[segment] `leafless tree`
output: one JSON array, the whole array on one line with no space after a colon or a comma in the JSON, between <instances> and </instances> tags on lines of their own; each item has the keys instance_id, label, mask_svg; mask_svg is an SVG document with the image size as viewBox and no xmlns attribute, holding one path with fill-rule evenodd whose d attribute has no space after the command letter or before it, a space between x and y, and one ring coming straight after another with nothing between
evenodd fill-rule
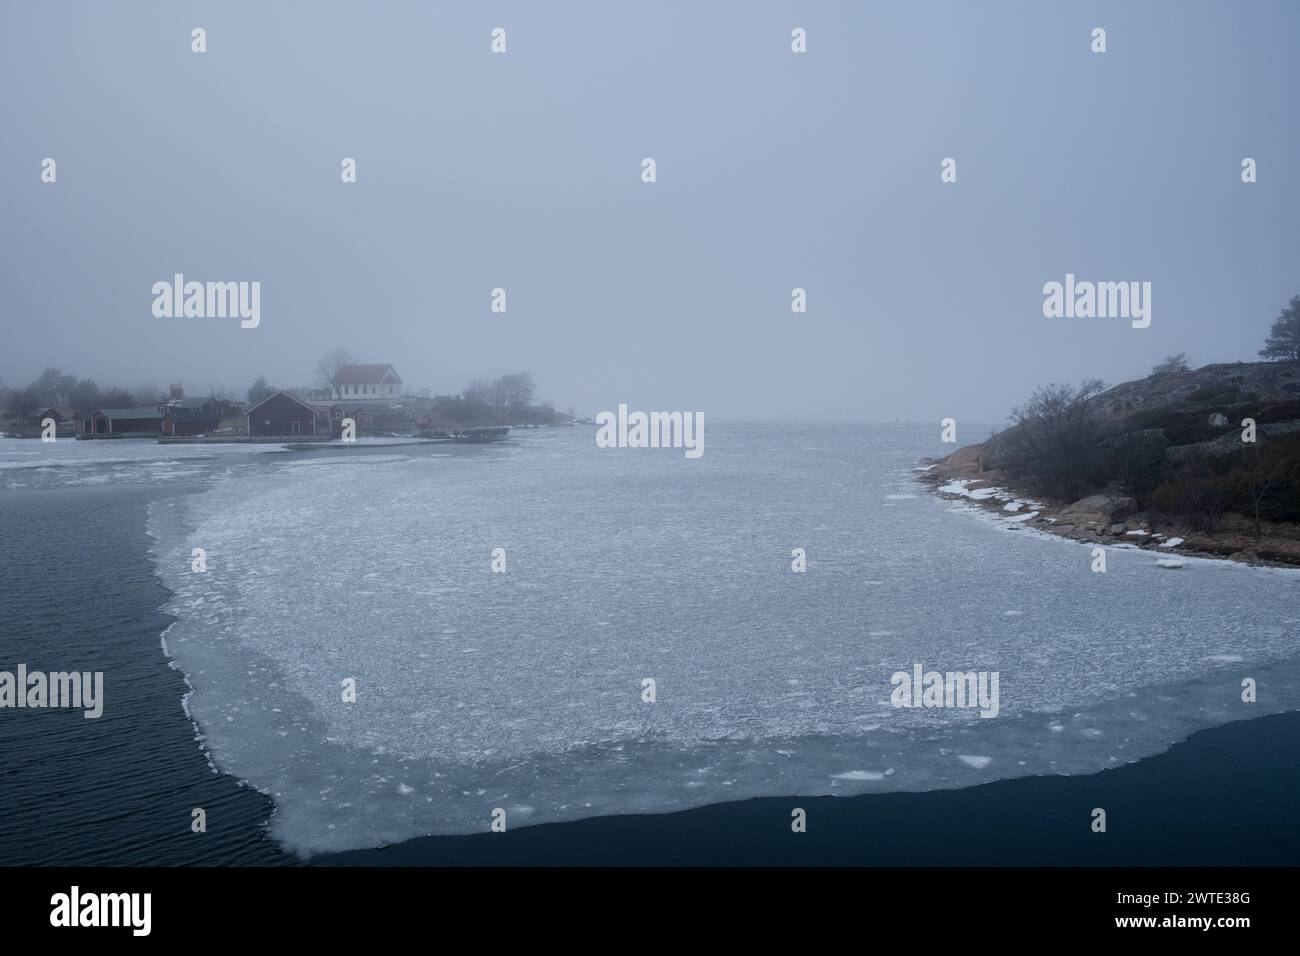
<instances>
[{"instance_id":1,"label":"leafless tree","mask_svg":"<svg viewBox=\"0 0 1300 956\"><path fill-rule=\"evenodd\" d=\"M525 406L532 402L535 392L535 386L531 376L527 371L503 376L497 381L495 390L499 399L497 404L505 408L515 408Z\"/></svg>"},{"instance_id":2,"label":"leafless tree","mask_svg":"<svg viewBox=\"0 0 1300 956\"><path fill-rule=\"evenodd\" d=\"M1250 507L1254 525L1255 538L1258 542L1262 537L1262 517L1267 505L1278 490L1288 485L1290 476L1280 460L1267 455L1260 444L1254 444L1253 451L1248 452L1249 460L1246 466L1240 473L1239 481Z\"/></svg>"},{"instance_id":3,"label":"leafless tree","mask_svg":"<svg viewBox=\"0 0 1300 956\"><path fill-rule=\"evenodd\" d=\"M1103 454L1100 444L1102 426L1099 418L1087 407L1090 400L1105 390L1105 384L1099 380L1084 380L1077 388L1067 384L1051 384L1039 387L1027 403L1014 409L1011 416L1014 427L1007 432L1002 451L1003 464L1011 474L1036 484L1044 493L1072 499L1078 497L1088 486L1104 479Z\"/></svg>"},{"instance_id":4,"label":"leafless tree","mask_svg":"<svg viewBox=\"0 0 1300 956\"><path fill-rule=\"evenodd\" d=\"M1176 476L1156 490L1153 500L1160 510L1181 515L1196 530L1209 534L1216 533L1222 515L1230 510L1234 495L1234 480L1221 472L1221 463L1199 451L1186 458Z\"/></svg>"},{"instance_id":5,"label":"leafless tree","mask_svg":"<svg viewBox=\"0 0 1300 956\"><path fill-rule=\"evenodd\" d=\"M475 379L465 386L462 395L464 400L472 402L480 402L486 404L491 404L492 390L492 384L480 379Z\"/></svg>"},{"instance_id":6,"label":"leafless tree","mask_svg":"<svg viewBox=\"0 0 1300 956\"><path fill-rule=\"evenodd\" d=\"M359 361L356 356L345 347L339 346L332 350L320 359L317 364L314 384L323 388L334 388L338 386L339 369L344 366L355 364Z\"/></svg>"}]
</instances>

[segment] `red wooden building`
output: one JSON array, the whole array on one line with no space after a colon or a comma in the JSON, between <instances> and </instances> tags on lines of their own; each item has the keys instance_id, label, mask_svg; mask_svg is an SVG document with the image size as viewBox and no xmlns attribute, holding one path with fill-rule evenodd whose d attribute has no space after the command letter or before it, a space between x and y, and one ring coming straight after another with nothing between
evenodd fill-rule
<instances>
[{"instance_id":1,"label":"red wooden building","mask_svg":"<svg viewBox=\"0 0 1300 956\"><path fill-rule=\"evenodd\" d=\"M205 434L216 431L217 425L221 425L221 412L217 407L217 403L209 401L201 403L178 403L162 406L162 434L176 434L181 437L190 434Z\"/></svg>"},{"instance_id":2,"label":"red wooden building","mask_svg":"<svg viewBox=\"0 0 1300 956\"><path fill-rule=\"evenodd\" d=\"M331 434L331 425L328 412L322 412L280 390L246 411L247 432L249 436L276 437L306 437L329 438Z\"/></svg>"},{"instance_id":3,"label":"red wooden building","mask_svg":"<svg viewBox=\"0 0 1300 956\"><path fill-rule=\"evenodd\" d=\"M198 399L194 400L178 399L159 407L162 414L162 434L170 436L190 436L206 434L217 429L221 418L219 403L213 399Z\"/></svg>"},{"instance_id":4,"label":"red wooden building","mask_svg":"<svg viewBox=\"0 0 1300 956\"><path fill-rule=\"evenodd\" d=\"M124 433L147 434L161 434L163 427L163 417L157 405L126 408L98 408L89 418L89 431L95 434L119 434Z\"/></svg>"}]
</instances>

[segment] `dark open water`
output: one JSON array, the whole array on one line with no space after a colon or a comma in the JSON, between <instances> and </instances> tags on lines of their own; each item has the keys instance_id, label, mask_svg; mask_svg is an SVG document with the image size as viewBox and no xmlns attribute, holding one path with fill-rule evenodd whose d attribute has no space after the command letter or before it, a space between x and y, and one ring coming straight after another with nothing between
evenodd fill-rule
<instances>
[{"instance_id":1,"label":"dark open water","mask_svg":"<svg viewBox=\"0 0 1300 956\"><path fill-rule=\"evenodd\" d=\"M100 719L86 720L79 709L5 710L0 724L0 865L191 864L274 864L288 860L263 834L272 801L209 768L181 706L186 682L163 655L159 636L171 620L159 611L168 597L148 556L144 514L149 500L194 489L175 485L114 485L0 493L0 586L5 594L0 618L0 669L11 670L22 661L32 670L104 671L106 707ZM192 808L207 810L208 832L198 836L190 831Z\"/></svg>"}]
</instances>

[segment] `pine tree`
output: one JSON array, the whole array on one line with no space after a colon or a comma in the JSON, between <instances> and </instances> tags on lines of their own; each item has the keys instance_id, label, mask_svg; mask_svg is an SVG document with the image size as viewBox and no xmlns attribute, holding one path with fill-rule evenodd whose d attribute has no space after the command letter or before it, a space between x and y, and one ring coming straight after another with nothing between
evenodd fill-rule
<instances>
[{"instance_id":1,"label":"pine tree","mask_svg":"<svg viewBox=\"0 0 1300 956\"><path fill-rule=\"evenodd\" d=\"M1171 355L1156 365L1152 369L1151 374L1155 375L1188 370L1188 363L1185 351L1176 355Z\"/></svg>"},{"instance_id":2,"label":"pine tree","mask_svg":"<svg viewBox=\"0 0 1300 956\"><path fill-rule=\"evenodd\" d=\"M1271 361L1300 362L1300 295L1292 297L1288 306L1273 323L1264 348L1258 353L1261 358Z\"/></svg>"}]
</instances>

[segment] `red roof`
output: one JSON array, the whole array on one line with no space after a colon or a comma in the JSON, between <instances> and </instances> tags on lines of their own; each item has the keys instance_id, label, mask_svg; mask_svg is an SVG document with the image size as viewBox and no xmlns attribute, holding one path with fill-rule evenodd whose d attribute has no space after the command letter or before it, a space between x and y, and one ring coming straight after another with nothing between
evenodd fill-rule
<instances>
[{"instance_id":1,"label":"red roof","mask_svg":"<svg viewBox=\"0 0 1300 956\"><path fill-rule=\"evenodd\" d=\"M391 364L359 364L340 366L338 370L338 385L377 385L384 384L386 380L396 384L403 383Z\"/></svg>"}]
</instances>

